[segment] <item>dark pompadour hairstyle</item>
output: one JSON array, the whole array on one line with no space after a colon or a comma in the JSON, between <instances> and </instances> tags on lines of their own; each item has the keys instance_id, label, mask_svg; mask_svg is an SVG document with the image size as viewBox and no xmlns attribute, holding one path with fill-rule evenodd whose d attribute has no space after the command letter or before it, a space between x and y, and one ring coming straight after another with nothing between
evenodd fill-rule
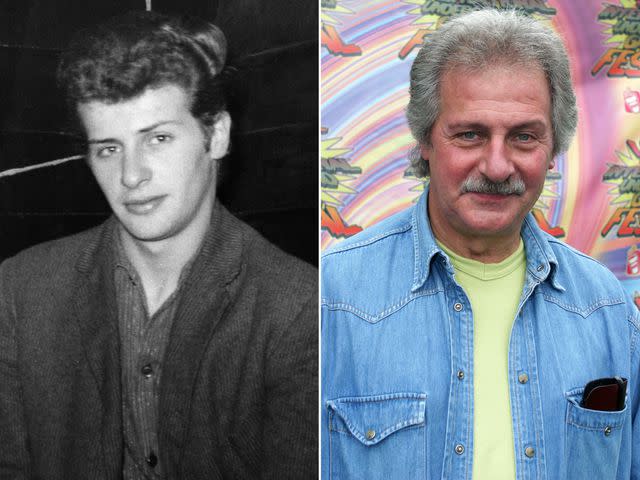
<instances>
[{"instance_id":1,"label":"dark pompadour hairstyle","mask_svg":"<svg viewBox=\"0 0 640 480\"><path fill-rule=\"evenodd\" d=\"M75 35L61 58L57 74L59 85L65 93L70 110L75 114L78 104L93 101L114 103L133 98L143 93L146 89L160 87L167 84L175 84L184 88L190 95L192 114L205 125L211 125L219 112L225 109L224 84L221 73L225 65L227 45L223 32L215 25L194 17L172 17L153 12L132 12L115 17L96 27L84 30Z\"/></svg>"}]
</instances>

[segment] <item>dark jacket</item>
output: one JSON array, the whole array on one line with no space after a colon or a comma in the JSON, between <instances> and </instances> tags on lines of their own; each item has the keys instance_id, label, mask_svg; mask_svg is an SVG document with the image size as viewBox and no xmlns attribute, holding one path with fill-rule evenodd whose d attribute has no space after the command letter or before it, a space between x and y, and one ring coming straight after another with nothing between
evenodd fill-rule
<instances>
[{"instance_id":1,"label":"dark jacket","mask_svg":"<svg viewBox=\"0 0 640 480\"><path fill-rule=\"evenodd\" d=\"M164 362L160 394L159 456L168 479L258 478L316 478L317 469L317 270L277 249L217 204L209 233L187 279L172 328ZM115 230L112 220L95 229L31 248L0 265L0 478L85 479L116 479L122 476L123 441L119 338L111 253Z\"/></svg>"}]
</instances>

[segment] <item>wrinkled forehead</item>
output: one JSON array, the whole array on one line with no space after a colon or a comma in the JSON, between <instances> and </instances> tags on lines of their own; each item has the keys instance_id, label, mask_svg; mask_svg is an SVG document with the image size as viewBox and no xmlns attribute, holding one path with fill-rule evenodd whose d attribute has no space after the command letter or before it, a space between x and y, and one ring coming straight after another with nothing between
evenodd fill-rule
<instances>
[{"instance_id":1,"label":"wrinkled forehead","mask_svg":"<svg viewBox=\"0 0 640 480\"><path fill-rule=\"evenodd\" d=\"M498 97L502 93L511 93L518 86L509 81L515 77L526 79L528 84L541 94L550 109L552 107L553 99L551 85L544 69L535 61L511 61L511 59L497 60L493 63L481 65L460 64L454 61L448 62L443 69L438 82L438 110L440 114L443 104L443 97L445 90L449 92L456 90L464 79L475 79L479 81L490 77L495 80L490 86ZM522 92L527 96L527 92Z\"/></svg>"},{"instance_id":2,"label":"wrinkled forehead","mask_svg":"<svg viewBox=\"0 0 640 480\"><path fill-rule=\"evenodd\" d=\"M490 57L482 62L468 62L463 58L458 58L454 55L443 67L439 76L440 86L446 77L455 78L458 76L478 76L485 72L501 71L506 72L516 70L527 70L531 72L540 72L546 80L548 88L550 85L547 74L540 63L537 60L495 56L497 57Z\"/></svg>"}]
</instances>

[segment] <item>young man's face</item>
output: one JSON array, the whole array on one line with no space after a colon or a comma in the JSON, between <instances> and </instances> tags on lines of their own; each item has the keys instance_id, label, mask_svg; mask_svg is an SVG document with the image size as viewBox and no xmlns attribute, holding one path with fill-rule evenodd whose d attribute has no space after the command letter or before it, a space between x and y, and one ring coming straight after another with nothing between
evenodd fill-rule
<instances>
[{"instance_id":1,"label":"young man's face","mask_svg":"<svg viewBox=\"0 0 640 480\"><path fill-rule=\"evenodd\" d=\"M181 86L167 85L153 89L147 89L140 96L114 104L92 101L78 106L79 115L86 132L89 146L88 157L90 167L125 233L136 240L148 242L159 241L201 230L203 225L208 224L216 188L217 160L226 154L229 138L229 118L227 112L221 113L211 130L210 138L190 111L188 94Z\"/></svg>"},{"instance_id":2,"label":"young man's face","mask_svg":"<svg viewBox=\"0 0 640 480\"><path fill-rule=\"evenodd\" d=\"M432 129L430 144L422 146L421 155L430 162L429 216L437 237L450 246L479 238L496 238L517 239L523 219L535 203L543 187L547 170L551 165L553 142L551 116L551 103L548 82L541 68L519 66L498 66L478 72L469 72L455 69L444 74L440 85L441 105L439 116ZM503 183L506 194L488 193L481 185Z\"/></svg>"}]
</instances>

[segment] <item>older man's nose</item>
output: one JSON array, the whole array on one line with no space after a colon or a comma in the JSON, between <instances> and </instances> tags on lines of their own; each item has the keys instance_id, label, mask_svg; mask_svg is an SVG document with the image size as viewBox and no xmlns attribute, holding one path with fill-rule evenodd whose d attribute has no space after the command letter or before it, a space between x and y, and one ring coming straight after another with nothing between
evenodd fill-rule
<instances>
[{"instance_id":1,"label":"older man's nose","mask_svg":"<svg viewBox=\"0 0 640 480\"><path fill-rule=\"evenodd\" d=\"M501 182L505 181L514 173L515 169L512 161L511 161L509 148L503 137L498 136L492 138L486 145L482 153L483 156L479 165L479 171L488 179L494 182Z\"/></svg>"}]
</instances>

